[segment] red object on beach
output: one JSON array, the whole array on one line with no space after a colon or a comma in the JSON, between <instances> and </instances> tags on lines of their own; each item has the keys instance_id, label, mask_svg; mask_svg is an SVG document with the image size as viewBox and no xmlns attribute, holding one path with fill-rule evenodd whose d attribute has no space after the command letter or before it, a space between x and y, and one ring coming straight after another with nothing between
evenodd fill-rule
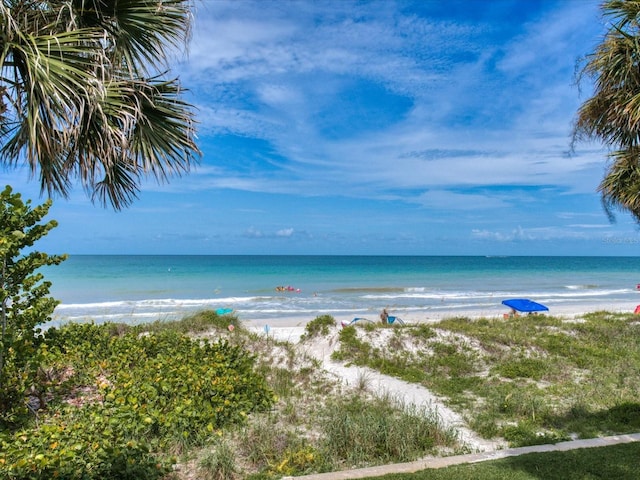
<instances>
[{"instance_id":1,"label":"red object on beach","mask_svg":"<svg viewBox=\"0 0 640 480\"><path fill-rule=\"evenodd\" d=\"M634 311L634 314L640 314L640 305L639 305L637 306L636 307Z\"/></svg>"}]
</instances>

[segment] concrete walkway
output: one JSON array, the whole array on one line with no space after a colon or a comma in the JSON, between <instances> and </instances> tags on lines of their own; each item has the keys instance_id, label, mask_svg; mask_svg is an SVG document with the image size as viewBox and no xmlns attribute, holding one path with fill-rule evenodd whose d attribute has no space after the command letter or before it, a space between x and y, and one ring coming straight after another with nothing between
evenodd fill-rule
<instances>
[{"instance_id":1,"label":"concrete walkway","mask_svg":"<svg viewBox=\"0 0 640 480\"><path fill-rule=\"evenodd\" d=\"M283 480L290 479L303 480L323 480L356 479L402 473L412 473L426 469L447 467L453 465L468 463L473 463L539 452L565 451L582 448L604 447L619 444L640 441L640 433L620 435L591 439L570 441L553 444L532 446L499 450L489 452L425 459L407 463L395 464L336 472L293 477L283 477Z\"/></svg>"}]
</instances>

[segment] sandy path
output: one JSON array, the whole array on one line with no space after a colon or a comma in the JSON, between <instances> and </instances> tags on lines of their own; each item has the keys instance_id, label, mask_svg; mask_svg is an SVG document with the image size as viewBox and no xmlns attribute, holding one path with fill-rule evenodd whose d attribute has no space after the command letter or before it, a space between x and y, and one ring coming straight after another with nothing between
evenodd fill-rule
<instances>
[{"instance_id":1,"label":"sandy path","mask_svg":"<svg viewBox=\"0 0 640 480\"><path fill-rule=\"evenodd\" d=\"M427 389L419 385L409 383L364 367L349 366L331 359L331 355L336 347L338 331L326 337L320 337L310 341L300 342L300 338L305 332L305 326L308 320L299 317L279 318L276 328L268 326L274 324L273 319L246 321L246 327L258 333L267 334L276 339L293 343L306 354L322 363L322 368L334 375L346 385L358 387L363 382L369 391L380 396L388 395L406 407L415 406L418 411L424 409L436 412L444 428L452 428L458 432L459 441L472 452L490 452L506 448L506 443L483 439L470 429L462 417L445 405L443 401ZM563 309L554 309L553 314L570 319L588 312L603 310L614 312L628 312L634 309L633 304L611 306L606 304L586 304L578 306L568 306ZM435 317L430 311L416 312L404 319L409 323L434 323L453 315L442 312ZM467 313L470 318L487 317L486 312L473 311ZM351 318L336 318L338 326L343 321L349 322Z\"/></svg>"},{"instance_id":2,"label":"sandy path","mask_svg":"<svg viewBox=\"0 0 640 480\"><path fill-rule=\"evenodd\" d=\"M459 442L472 452L488 452L505 447L505 444L484 439L471 430L461 416L452 410L429 390L420 385L406 382L397 378L385 375L365 367L348 366L343 363L332 360L331 356L338 343L338 333L304 342L300 342L300 338L304 331L304 327L279 327L268 330L270 335L279 340L287 341L296 344L302 353L321 362L322 368L335 376L344 384L351 387L356 387L361 383L365 383L367 390L378 396L388 396L396 401L399 405L409 408L413 406L419 411L425 410L434 412L440 420L443 428L457 430ZM265 331L254 326L254 331Z\"/></svg>"},{"instance_id":3,"label":"sandy path","mask_svg":"<svg viewBox=\"0 0 640 480\"><path fill-rule=\"evenodd\" d=\"M387 396L397 400L398 404L406 407L415 406L417 410L435 411L444 428L451 428L458 432L459 441L472 453L458 456L442 457L429 457L413 462L402 464L394 464L349 471L312 475L301 477L310 480L353 479L384 475L392 473L406 473L419 471L428 468L437 468L462 463L469 463L535 452L539 452L604 446L635 441L640 441L640 433L632 435L621 435L602 438L564 442L557 444L509 449L506 443L483 439L470 429L462 417L444 404L441 399L422 386L409 383L364 367L349 366L331 359L331 355L338 343L337 332L329 336L301 342L300 337L306 332L304 327L307 322L297 318L292 318L275 328L268 328L268 335L279 340L291 342L299 348L301 352L321 362L322 368L334 375L346 385L357 388L364 383L369 391L380 396ZM617 305L615 309L608 305L583 305L579 312L568 310L553 313L568 319L578 317L584 313L605 310L612 312L626 312L633 311L634 305ZM447 317L445 315L429 318L423 314L405 320L412 323L432 323ZM269 321L254 321L249 328L267 335L265 328ZM470 317L483 317L482 312L475 312Z\"/></svg>"}]
</instances>

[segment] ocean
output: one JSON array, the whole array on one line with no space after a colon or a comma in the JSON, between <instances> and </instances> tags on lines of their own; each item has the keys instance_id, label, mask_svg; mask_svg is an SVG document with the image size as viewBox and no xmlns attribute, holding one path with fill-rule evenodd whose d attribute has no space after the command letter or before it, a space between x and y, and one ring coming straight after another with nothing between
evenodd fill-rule
<instances>
[{"instance_id":1,"label":"ocean","mask_svg":"<svg viewBox=\"0 0 640 480\"><path fill-rule=\"evenodd\" d=\"M73 255L62 264L42 269L46 279L52 282L51 295L62 302L54 312L52 325L68 321L101 323L107 321L132 323L176 319L201 309L233 308L240 320L261 320L277 327L279 320L293 317L311 320L320 315L329 314L340 320L362 317L376 319L382 308L399 317L436 318L473 313L489 316L501 315L509 310L500 301L509 298L528 298L549 306L550 312L590 311L594 308L618 311L640 302L640 257L408 256L239 256Z\"/></svg>"}]
</instances>

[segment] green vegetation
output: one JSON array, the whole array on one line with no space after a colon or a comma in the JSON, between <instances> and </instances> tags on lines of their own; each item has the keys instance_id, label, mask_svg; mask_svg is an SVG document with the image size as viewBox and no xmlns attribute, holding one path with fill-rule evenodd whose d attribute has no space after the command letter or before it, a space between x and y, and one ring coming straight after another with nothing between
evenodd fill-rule
<instances>
[{"instance_id":1,"label":"green vegetation","mask_svg":"<svg viewBox=\"0 0 640 480\"><path fill-rule=\"evenodd\" d=\"M177 78L169 78L168 61L188 39L193 16L191 0L152 1L144 0L111 1L10 0L0 2L0 128L0 165L12 169L24 164L46 193L67 196L77 180L93 201L119 209L129 206L135 199L142 183L150 177L163 183L172 176L187 173L200 156L195 137L195 119L192 106L183 100L184 89Z\"/></svg>"},{"instance_id":2,"label":"green vegetation","mask_svg":"<svg viewBox=\"0 0 640 480\"><path fill-rule=\"evenodd\" d=\"M170 471L175 455L222 435L222 429L245 422L249 413L271 409L274 398L263 377L254 371L255 359L246 350L223 339L213 342L189 337L169 328L156 333L145 332L145 326L132 327L110 325L70 324L61 328L47 330L40 346L42 386L46 388L34 422L19 429L0 433L0 478L157 478ZM212 316L207 314L198 323L187 319L186 324L201 323ZM210 323L213 329L218 322L216 318Z\"/></svg>"},{"instance_id":3,"label":"green vegetation","mask_svg":"<svg viewBox=\"0 0 640 480\"><path fill-rule=\"evenodd\" d=\"M332 378L307 351L311 343L296 345L246 330L235 316L203 311L177 322L158 322L134 326L118 324L71 324L45 332L39 345L38 394L26 397L34 414L28 424L0 431L0 477L9 479L84 478L240 479L259 480L416 460L425 456L466 452L465 447L457 444L455 432L443 427L434 411L419 410L391 396L374 397L365 373L348 387ZM507 320L454 318L428 325L410 325L399 328L362 325L337 329L333 317L323 316L311 321L304 337L326 335L335 346L334 358L426 385L464 415L471 427L487 437L502 437L513 445L549 443L574 437L592 437L640 430L640 406L634 396L640 386L633 372L640 368L640 347L637 316L597 312L576 320L534 315ZM634 478L638 444L572 452L541 454L387 478L530 478L538 468L545 478Z\"/></svg>"},{"instance_id":4,"label":"green vegetation","mask_svg":"<svg viewBox=\"0 0 640 480\"><path fill-rule=\"evenodd\" d=\"M438 445L447 445L451 446L455 444L455 432L442 430L435 411L418 410L414 407L409 407L398 410L396 403L391 397L387 396L379 399L374 403L367 401L357 394L329 402L325 405L321 422L325 433L324 450L331 458L343 460L345 464L355 466L385 463L407 462L435 452Z\"/></svg>"},{"instance_id":5,"label":"green vegetation","mask_svg":"<svg viewBox=\"0 0 640 480\"><path fill-rule=\"evenodd\" d=\"M574 320L538 315L518 317L509 320L452 318L428 326L429 335L424 334L425 326L410 326L396 330L383 341L372 342L372 333L350 327L340 331L340 348L334 352L334 358L369 367L411 382L421 383L445 399L450 406L463 414L472 428L487 438L502 437L514 446L548 443L574 438L584 438L640 431L640 404L637 399L640 383L640 323L635 315L598 312Z\"/></svg>"},{"instance_id":6,"label":"green vegetation","mask_svg":"<svg viewBox=\"0 0 640 480\"><path fill-rule=\"evenodd\" d=\"M460 465L439 469L429 469L411 474L392 474L374 478L378 480L511 480L574 480L597 479L636 480L640 478L637 466L637 460L640 453L640 442L598 448L586 448L562 452L534 453L492 461Z\"/></svg>"},{"instance_id":7,"label":"green vegetation","mask_svg":"<svg viewBox=\"0 0 640 480\"><path fill-rule=\"evenodd\" d=\"M608 159L605 175L598 188L607 212L612 219L614 210L628 211L640 222L640 197L637 192L640 181L640 170L638 166L638 156L640 152L640 138L639 131L640 109L637 99L640 92L640 73L637 67L637 59L640 54L640 32L637 25L640 14L640 2L625 0L603 0L601 6L608 30L592 53L584 57L579 74L579 80L586 79L589 86L594 85L593 96L585 101L578 111L574 127L573 140L597 140L607 147Z\"/></svg>"},{"instance_id":8,"label":"green vegetation","mask_svg":"<svg viewBox=\"0 0 640 480\"><path fill-rule=\"evenodd\" d=\"M58 302L49 295L50 282L46 282L37 269L46 265L56 265L64 260L65 256L52 256L36 251L22 253L58 225L54 220L42 224L42 219L46 216L51 205L51 201L32 208L30 201L24 202L19 194L14 194L8 185L0 194L0 429L18 426L29 414L28 405L23 401L27 391L36 388L38 370L42 361L39 347L43 339L37 326L48 320Z\"/></svg>"},{"instance_id":9,"label":"green vegetation","mask_svg":"<svg viewBox=\"0 0 640 480\"><path fill-rule=\"evenodd\" d=\"M332 316L328 315L323 315L317 317L313 320L307 323L305 327L305 333L303 339L307 339L315 337L319 335L325 336L329 334L331 328L336 326L336 321Z\"/></svg>"},{"instance_id":10,"label":"green vegetation","mask_svg":"<svg viewBox=\"0 0 640 480\"><path fill-rule=\"evenodd\" d=\"M317 360L297 352L292 344L246 331L236 317L204 311L175 322L161 322L132 326L120 324L71 324L45 331L40 347L39 395L26 397L36 415L19 428L0 430L0 477L10 479L80 478L153 479L211 478L220 479L247 478L257 480L391 462L414 460L428 453L437 455L442 448L455 449L455 433L442 428L434 414L397 405L391 398L378 399L367 394L366 387L348 394L320 368ZM318 319L314 325L335 324L331 317Z\"/></svg>"}]
</instances>

